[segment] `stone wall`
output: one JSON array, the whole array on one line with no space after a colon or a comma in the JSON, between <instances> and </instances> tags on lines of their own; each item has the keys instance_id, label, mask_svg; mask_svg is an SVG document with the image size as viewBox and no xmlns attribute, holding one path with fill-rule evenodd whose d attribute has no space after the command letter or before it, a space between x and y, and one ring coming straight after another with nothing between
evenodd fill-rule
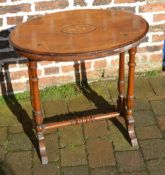
<instances>
[{"instance_id":1,"label":"stone wall","mask_svg":"<svg viewBox=\"0 0 165 175\"><path fill-rule=\"evenodd\" d=\"M85 0L0 0L0 59L2 67L0 71L3 74L7 76L6 81L2 75L0 80L2 85L11 80L12 86L7 87L16 92L24 91L28 89L28 80L27 73L26 58L19 57L13 50L8 41L8 36L13 27L18 24L38 16L59 11L84 8L96 8L111 9L109 8L122 9L143 16L148 22L150 26L149 32L143 42L139 45L136 62L136 72L141 72L162 69L163 56L162 55L163 41L165 37L165 1L155 0ZM86 70L86 75L89 81L105 78L116 77L118 72L118 55L85 62L85 69L77 62L60 63L43 61L38 63L38 73L40 80L40 85L42 88L56 84L62 84L75 81L76 77L79 79L84 73Z\"/></svg>"}]
</instances>

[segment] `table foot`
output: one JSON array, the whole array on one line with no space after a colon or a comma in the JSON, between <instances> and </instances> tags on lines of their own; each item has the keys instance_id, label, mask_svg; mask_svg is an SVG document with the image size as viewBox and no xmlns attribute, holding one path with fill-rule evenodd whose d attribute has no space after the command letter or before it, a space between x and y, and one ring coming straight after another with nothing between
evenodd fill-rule
<instances>
[{"instance_id":1,"label":"table foot","mask_svg":"<svg viewBox=\"0 0 165 175\"><path fill-rule=\"evenodd\" d=\"M46 151L45 140L43 134L38 134L39 148L41 159L42 164L48 164L48 159Z\"/></svg>"},{"instance_id":2,"label":"table foot","mask_svg":"<svg viewBox=\"0 0 165 175\"><path fill-rule=\"evenodd\" d=\"M133 123L134 125L134 121L133 117L130 117L127 122L127 127L128 133L130 140L132 146L138 146L138 142L136 136L134 128L134 127Z\"/></svg>"}]
</instances>

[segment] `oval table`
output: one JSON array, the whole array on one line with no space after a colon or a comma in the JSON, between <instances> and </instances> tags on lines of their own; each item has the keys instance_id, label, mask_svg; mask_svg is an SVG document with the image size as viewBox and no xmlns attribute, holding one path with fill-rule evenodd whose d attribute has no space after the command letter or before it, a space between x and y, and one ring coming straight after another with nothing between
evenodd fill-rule
<instances>
[{"instance_id":1,"label":"oval table","mask_svg":"<svg viewBox=\"0 0 165 175\"><path fill-rule=\"evenodd\" d=\"M43 132L48 129L74 124L85 123L85 122L115 117L123 113L131 143L134 146L138 145L137 139L135 133L133 123L134 123L133 114L134 90L134 78L135 58L136 48L144 38L148 30L148 24L142 17L126 12L118 10L110 10L94 9L90 10L76 10L54 13L39 17L18 25L10 34L10 42L18 54L28 58L28 68L31 98L31 102L33 109L33 115L36 126L36 132L38 137L41 160L43 164L47 164L48 160L46 152L45 143ZM70 61L81 61L99 58L113 54L119 54L119 74L118 89L119 93L117 101L117 111L104 114L92 115L80 118L60 122L44 123L39 92L37 72L37 62L42 60L63 62ZM125 61L124 54L125 50L129 52L129 60L128 67L129 65L128 82L127 94L125 97L124 88L124 67Z\"/></svg>"}]
</instances>

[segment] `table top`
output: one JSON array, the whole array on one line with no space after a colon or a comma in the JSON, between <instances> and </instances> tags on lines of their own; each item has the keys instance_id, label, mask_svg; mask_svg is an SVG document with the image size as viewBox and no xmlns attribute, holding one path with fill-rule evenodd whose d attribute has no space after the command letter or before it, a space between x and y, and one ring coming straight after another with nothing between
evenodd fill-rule
<instances>
[{"instance_id":1,"label":"table top","mask_svg":"<svg viewBox=\"0 0 165 175\"><path fill-rule=\"evenodd\" d=\"M146 34L148 30L148 23L141 17L134 14L118 10L89 9L83 10L74 10L54 13L45 15L28 21L19 25L11 32L10 37L10 42L18 53L29 58L41 60L71 61L82 60L87 59L91 59L125 51L133 47L136 47L142 40Z\"/></svg>"}]
</instances>

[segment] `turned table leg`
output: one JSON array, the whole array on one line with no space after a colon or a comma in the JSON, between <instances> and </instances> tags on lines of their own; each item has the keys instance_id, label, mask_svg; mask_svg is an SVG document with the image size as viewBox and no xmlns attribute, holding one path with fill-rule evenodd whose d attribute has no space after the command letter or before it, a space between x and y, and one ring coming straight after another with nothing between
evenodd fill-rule
<instances>
[{"instance_id":1,"label":"turned table leg","mask_svg":"<svg viewBox=\"0 0 165 175\"><path fill-rule=\"evenodd\" d=\"M33 84L32 79L32 75L29 63L30 61L27 63L28 69L29 80L30 94L30 98L32 109L34 109L33 98L33 89L32 86L33 88L32 82ZM32 120L32 125L34 129L36 128L36 124L33 112L32 110L33 122Z\"/></svg>"},{"instance_id":2,"label":"turned table leg","mask_svg":"<svg viewBox=\"0 0 165 175\"><path fill-rule=\"evenodd\" d=\"M126 101L126 119L128 132L131 142L132 146L137 146L138 144L137 139L135 134L134 125L133 112L134 96L134 80L135 64L135 60L136 48L133 48L129 50L129 61L128 65L129 67L128 84L127 94Z\"/></svg>"},{"instance_id":3,"label":"turned table leg","mask_svg":"<svg viewBox=\"0 0 165 175\"><path fill-rule=\"evenodd\" d=\"M124 113L125 103L125 95L124 97L125 93L125 88L124 73L124 65L125 63L124 52L122 53L120 53L119 64L119 74L118 87L118 91L119 93L117 103L117 108L119 112L120 110L121 115L125 114Z\"/></svg>"},{"instance_id":4,"label":"turned table leg","mask_svg":"<svg viewBox=\"0 0 165 175\"><path fill-rule=\"evenodd\" d=\"M47 164L48 162L47 153L46 155L45 141L43 133L43 116L41 107L39 91L38 83L37 70L37 62L35 61L29 60L28 68L29 76L30 91L31 101L33 109L33 115L35 120L36 130L38 138L39 143L39 147L41 158L42 164Z\"/></svg>"}]
</instances>

